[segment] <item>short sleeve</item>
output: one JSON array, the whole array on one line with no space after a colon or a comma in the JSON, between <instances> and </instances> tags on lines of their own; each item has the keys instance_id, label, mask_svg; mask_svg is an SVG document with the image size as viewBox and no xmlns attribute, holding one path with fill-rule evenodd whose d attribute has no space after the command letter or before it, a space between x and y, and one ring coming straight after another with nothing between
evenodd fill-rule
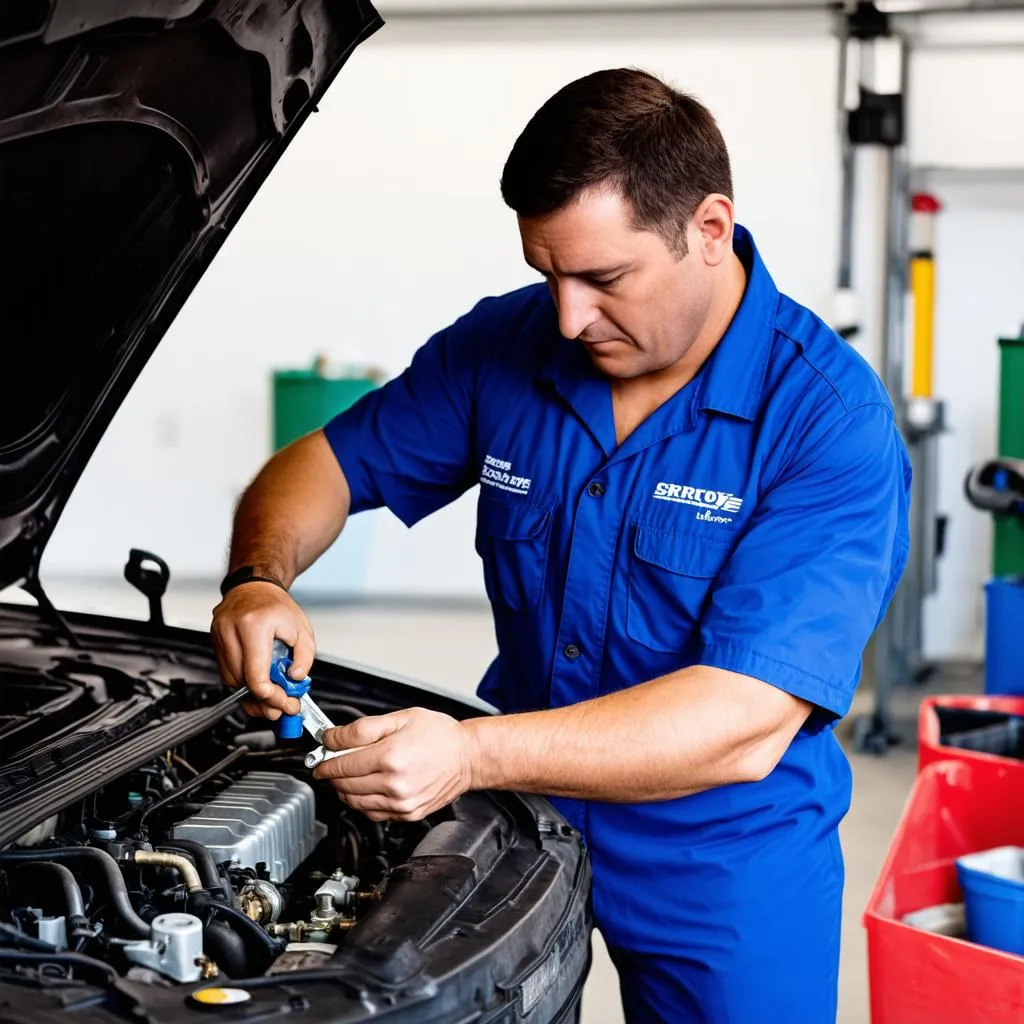
<instances>
[{"instance_id":1,"label":"short sleeve","mask_svg":"<svg viewBox=\"0 0 1024 1024\"><path fill-rule=\"evenodd\" d=\"M352 496L350 514L386 506L408 527L459 497L475 483L471 467L473 405L483 325L478 307L435 335L417 351L409 367L396 377L365 396L325 424L324 433L346 477Z\"/></svg>"},{"instance_id":2,"label":"short sleeve","mask_svg":"<svg viewBox=\"0 0 1024 1024\"><path fill-rule=\"evenodd\" d=\"M849 410L822 436L811 439L760 499L747 529L717 578L701 626L702 664L753 676L808 701L838 718L847 714L859 679L862 652L885 612L906 565L909 545L910 462L890 409L879 403Z\"/></svg>"}]
</instances>

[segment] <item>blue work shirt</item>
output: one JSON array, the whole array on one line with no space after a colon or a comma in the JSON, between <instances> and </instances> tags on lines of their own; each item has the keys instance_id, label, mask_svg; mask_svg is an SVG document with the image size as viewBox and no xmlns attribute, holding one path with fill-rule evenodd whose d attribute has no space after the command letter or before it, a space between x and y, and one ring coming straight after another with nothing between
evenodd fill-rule
<instances>
[{"instance_id":1,"label":"blue work shirt","mask_svg":"<svg viewBox=\"0 0 1024 1024\"><path fill-rule=\"evenodd\" d=\"M781 933L810 945L808 970L824 949L826 965L837 961L842 868L836 827L850 805L851 774L833 727L848 710L859 679L861 654L894 591L907 559L910 466L884 386L860 356L810 311L778 292L747 231L737 226L733 244L748 273L743 300L727 332L696 376L617 446L610 385L578 343L560 337L554 301L543 283L485 300L418 350L408 370L328 423L325 431L352 488L352 512L386 506L409 526L479 485L476 543L493 612L499 653L480 686L479 695L506 713L557 707L608 694L696 664L743 673L811 702L816 708L769 777L664 802L621 804L559 798L552 801L585 838L594 864L594 913L608 943L642 953L688 958L725 979L794 968L771 960L793 955ZM633 723L635 744L644 744L643 723Z\"/></svg>"}]
</instances>

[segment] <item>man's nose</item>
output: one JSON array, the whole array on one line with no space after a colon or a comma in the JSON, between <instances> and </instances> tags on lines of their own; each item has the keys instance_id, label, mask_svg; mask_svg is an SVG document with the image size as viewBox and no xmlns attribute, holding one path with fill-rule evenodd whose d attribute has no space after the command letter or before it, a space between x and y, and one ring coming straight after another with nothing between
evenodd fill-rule
<instances>
[{"instance_id":1,"label":"man's nose","mask_svg":"<svg viewBox=\"0 0 1024 1024\"><path fill-rule=\"evenodd\" d=\"M577 282L569 280L558 283L555 298L558 311L560 333L568 339L576 339L592 324L599 318L599 313L588 289Z\"/></svg>"}]
</instances>

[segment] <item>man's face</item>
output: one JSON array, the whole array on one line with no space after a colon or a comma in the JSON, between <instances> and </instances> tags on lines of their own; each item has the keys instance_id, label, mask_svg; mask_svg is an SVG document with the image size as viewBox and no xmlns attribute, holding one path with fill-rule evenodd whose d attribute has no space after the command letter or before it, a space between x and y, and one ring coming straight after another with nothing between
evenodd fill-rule
<instances>
[{"instance_id":1,"label":"man's face","mask_svg":"<svg viewBox=\"0 0 1024 1024\"><path fill-rule=\"evenodd\" d=\"M579 340L598 369L612 377L626 379L659 372L676 364L694 344L708 315L712 294L711 267L705 259L701 232L691 224L687 231L688 254L681 259L656 232L634 229L630 204L616 191L609 189L585 191L578 200L551 214L519 220L525 260L545 277L558 311L560 331L566 338Z\"/></svg>"}]
</instances>

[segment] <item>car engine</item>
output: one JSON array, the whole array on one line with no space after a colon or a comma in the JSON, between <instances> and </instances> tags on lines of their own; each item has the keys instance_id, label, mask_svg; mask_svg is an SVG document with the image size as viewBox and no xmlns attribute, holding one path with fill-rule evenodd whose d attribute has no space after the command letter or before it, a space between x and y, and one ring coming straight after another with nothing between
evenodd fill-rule
<instances>
[{"instance_id":1,"label":"car engine","mask_svg":"<svg viewBox=\"0 0 1024 1024\"><path fill-rule=\"evenodd\" d=\"M180 749L168 750L41 823L0 854L0 925L6 942L27 950L87 956L110 964L122 976L163 986L221 977L238 978L315 968L330 958L363 913L384 892L392 866L404 863L429 829L428 823L375 823L342 803L328 784L315 781L302 763L303 743L290 744L234 719L234 735L229 720Z\"/></svg>"}]
</instances>

